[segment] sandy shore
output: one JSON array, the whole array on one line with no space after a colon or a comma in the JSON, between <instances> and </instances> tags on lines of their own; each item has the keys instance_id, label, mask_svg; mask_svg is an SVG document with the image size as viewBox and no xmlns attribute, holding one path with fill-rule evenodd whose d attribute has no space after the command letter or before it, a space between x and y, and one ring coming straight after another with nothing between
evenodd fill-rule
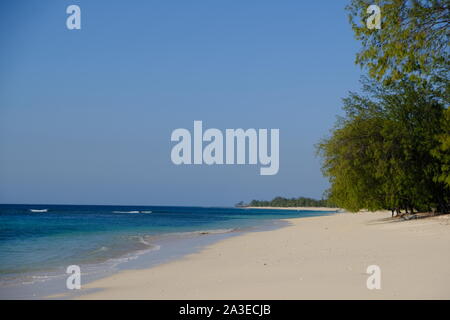
<instances>
[{"instance_id":1,"label":"sandy shore","mask_svg":"<svg viewBox=\"0 0 450 320\"><path fill-rule=\"evenodd\" d=\"M327 216L291 219L291 226L271 231L249 233L221 241L185 258L149 269L124 271L110 277L83 286L81 299L318 299L431 299L450 299L450 220L448 216L399 222L379 221L390 216L389 212L353 214L343 213ZM378 265L381 269L381 290L368 290L366 286L366 268L370 265Z\"/></svg>"},{"instance_id":2,"label":"sandy shore","mask_svg":"<svg viewBox=\"0 0 450 320\"><path fill-rule=\"evenodd\" d=\"M261 209L280 210L297 210L316 211L336 211L343 210L339 208L319 207L243 207L243 209Z\"/></svg>"}]
</instances>

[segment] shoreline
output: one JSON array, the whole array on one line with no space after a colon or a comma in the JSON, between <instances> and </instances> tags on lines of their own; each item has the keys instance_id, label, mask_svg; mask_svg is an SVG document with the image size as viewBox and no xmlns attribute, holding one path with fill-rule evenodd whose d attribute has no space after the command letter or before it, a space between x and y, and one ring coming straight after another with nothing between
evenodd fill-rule
<instances>
[{"instance_id":1,"label":"shoreline","mask_svg":"<svg viewBox=\"0 0 450 320\"><path fill-rule=\"evenodd\" d=\"M90 261L86 260L80 263L74 263L81 268L82 282L83 286L90 283L130 269L135 270L147 269L162 264L181 259L185 256L199 251L209 245L225 238L251 232L260 232L279 228L288 225L287 219L295 217L314 216L326 214L332 214L332 212L309 212L285 211L285 212L269 210L265 212L254 210L236 210L229 211L237 216L241 215L245 218L233 221L227 219L225 224L210 225L206 228L199 226L192 231L183 230L176 232L169 232L150 234L135 234L127 237L132 237L135 242L144 242L146 246L137 250L132 250L120 255L101 260ZM3 282L0 286L0 298L9 299L32 299L55 298L71 299L79 295L79 290L68 291L65 286L66 275L65 264L52 269L44 269L22 273L1 279ZM108 243L94 246L100 248L101 252L108 250ZM231 208L223 208L227 212ZM113 210L107 207L107 212ZM202 208L203 211L210 211Z\"/></svg>"},{"instance_id":2,"label":"shoreline","mask_svg":"<svg viewBox=\"0 0 450 320\"><path fill-rule=\"evenodd\" d=\"M319 207L273 207L269 206L265 207L254 207L251 206L247 207L240 207L238 208L247 209L258 209L277 210L287 210L306 211L324 211L335 212L343 210L344 209L339 208Z\"/></svg>"},{"instance_id":3,"label":"shoreline","mask_svg":"<svg viewBox=\"0 0 450 320\"><path fill-rule=\"evenodd\" d=\"M250 232L213 243L195 253L187 255L179 259L147 269L122 271L111 276L83 285L75 299L450 299L450 256L448 250L450 220L448 216L401 222L390 219L390 212L365 213L346 213L313 217L286 219L291 225L270 231ZM374 264L380 266L382 274L382 290L368 290L366 286L367 277L366 268Z\"/></svg>"},{"instance_id":4,"label":"shoreline","mask_svg":"<svg viewBox=\"0 0 450 320\"><path fill-rule=\"evenodd\" d=\"M242 234L253 232L262 232L282 228L289 224L285 219L268 219L250 227L246 227L242 229L219 229L201 230L183 233L169 233L160 235L154 244L157 248L137 251L133 251L122 256L110 259L97 263L80 265L82 272L83 286L87 285L93 282L107 278L119 273L130 270L143 270L153 268L163 264L169 263L180 260L189 255L200 252L203 248L228 238L236 237ZM51 275L46 271L28 275L49 278L45 281L28 281L25 283L13 283L4 286L0 286L0 298L7 299L72 299L77 298L80 294L79 290L68 291L60 283L64 283L67 277L64 271L52 273ZM162 250L158 249L163 246Z\"/></svg>"}]
</instances>

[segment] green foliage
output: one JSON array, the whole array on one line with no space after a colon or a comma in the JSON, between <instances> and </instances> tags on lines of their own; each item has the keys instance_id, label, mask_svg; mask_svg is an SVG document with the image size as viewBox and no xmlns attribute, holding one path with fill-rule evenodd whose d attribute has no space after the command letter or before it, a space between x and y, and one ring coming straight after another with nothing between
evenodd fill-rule
<instances>
[{"instance_id":1,"label":"green foliage","mask_svg":"<svg viewBox=\"0 0 450 320\"><path fill-rule=\"evenodd\" d=\"M350 211L357 211L364 208L371 210L384 209L406 209L427 210L432 207L444 211L449 200L449 188L434 178L441 175L442 162L430 152L440 146L436 137L443 134L442 123L444 107L436 97L431 85L424 82L419 83L407 80L400 81L389 86L366 80L364 84L364 96L352 93L344 101L345 117L339 120L330 138L322 141L318 146L318 152L323 158L323 172L331 181L330 200Z\"/></svg>"},{"instance_id":2,"label":"green foliage","mask_svg":"<svg viewBox=\"0 0 450 320\"><path fill-rule=\"evenodd\" d=\"M448 74L450 65L449 56L450 2L445 0L352 0L347 7L350 22L356 38L363 45L356 57L356 63L368 71L371 80L364 80L363 95L352 93L344 101L345 117L339 119L330 138L323 140L318 146L318 152L323 158L323 172L331 181L330 197L338 206L354 211L364 208L372 210L385 209L429 210L434 207L439 211L450 211L450 115L449 106L450 88ZM370 4L377 4L381 10L381 29L368 29L365 23L369 15L366 10Z\"/></svg>"},{"instance_id":3,"label":"green foliage","mask_svg":"<svg viewBox=\"0 0 450 320\"><path fill-rule=\"evenodd\" d=\"M309 198L304 197L294 198L289 199L281 197L275 197L273 200L269 201L252 200L248 205L254 207L334 207L334 204L329 201L324 199L320 200Z\"/></svg>"},{"instance_id":4,"label":"green foliage","mask_svg":"<svg viewBox=\"0 0 450 320\"><path fill-rule=\"evenodd\" d=\"M387 83L402 79L406 76L411 80L426 79L431 76L436 76L437 80L442 75L442 71L448 72L449 64L449 53L448 49L450 22L450 2L446 0L352 0L346 8L349 14L349 19L356 38L362 43L362 48L356 57L356 63L367 68L370 77L379 80L383 80ZM381 29L370 29L366 27L366 21L369 15L366 11L370 4L377 4L381 10Z\"/></svg>"},{"instance_id":5,"label":"green foliage","mask_svg":"<svg viewBox=\"0 0 450 320\"><path fill-rule=\"evenodd\" d=\"M441 168L441 174L437 177L437 181L444 182L450 187L450 109L446 109L442 122L442 134L438 135L437 138L440 144L437 148L433 150L433 154L436 158L440 160L442 165Z\"/></svg>"}]
</instances>

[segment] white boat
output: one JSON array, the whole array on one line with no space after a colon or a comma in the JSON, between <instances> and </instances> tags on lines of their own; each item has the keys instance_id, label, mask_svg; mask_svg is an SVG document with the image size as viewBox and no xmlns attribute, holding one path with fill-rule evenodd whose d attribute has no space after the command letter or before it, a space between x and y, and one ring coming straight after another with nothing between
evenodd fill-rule
<instances>
[{"instance_id":1,"label":"white boat","mask_svg":"<svg viewBox=\"0 0 450 320\"><path fill-rule=\"evenodd\" d=\"M43 213L48 211L48 209L30 209L31 212L38 213Z\"/></svg>"}]
</instances>

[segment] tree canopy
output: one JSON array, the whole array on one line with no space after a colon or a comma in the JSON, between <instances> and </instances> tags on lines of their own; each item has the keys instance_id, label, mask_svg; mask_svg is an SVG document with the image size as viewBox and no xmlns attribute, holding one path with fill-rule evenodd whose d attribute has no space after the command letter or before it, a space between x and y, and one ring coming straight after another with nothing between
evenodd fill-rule
<instances>
[{"instance_id":1,"label":"tree canopy","mask_svg":"<svg viewBox=\"0 0 450 320\"><path fill-rule=\"evenodd\" d=\"M334 204L329 201L330 200L324 199L319 200L305 197L291 198L286 198L278 196L273 199L269 201L261 200L253 200L246 206L259 207L334 207ZM239 203L240 206L243 206L243 203Z\"/></svg>"},{"instance_id":2,"label":"tree canopy","mask_svg":"<svg viewBox=\"0 0 450 320\"><path fill-rule=\"evenodd\" d=\"M323 157L323 174L330 179L331 186L329 191L330 199L339 206L355 212L361 209L422 210L435 210L447 213L450 209L450 160L449 59L450 2L441 0L382 0L376 1L352 0L347 7L350 22L356 38L362 46L356 57L356 61L368 74L368 78L364 78L362 93L351 93L343 101L345 116L339 118L330 136L318 144L318 153ZM368 6L374 3L381 8L381 29L368 29L366 23Z\"/></svg>"},{"instance_id":3,"label":"tree canopy","mask_svg":"<svg viewBox=\"0 0 450 320\"><path fill-rule=\"evenodd\" d=\"M363 91L366 95L352 93L344 101L345 116L338 121L331 137L322 141L318 146L319 154L324 158L323 167L324 175L330 178L330 200L338 205L351 211L357 211L364 208L372 210L383 209L391 209L428 210L432 208L447 210L446 206L450 198L450 190L441 179L435 179L442 176L442 162L429 151L440 147L440 142L436 137L443 134L441 123L445 109L428 85L405 80L393 86L387 87L370 80L366 80Z\"/></svg>"},{"instance_id":4,"label":"tree canopy","mask_svg":"<svg viewBox=\"0 0 450 320\"><path fill-rule=\"evenodd\" d=\"M356 38L363 46L356 56L356 63L367 68L370 77L379 80L391 81L402 79L406 75L414 80L432 75L441 75L442 71L448 71L449 52L448 48L450 24L450 2L446 0L353 0L347 7L350 22ZM379 6L381 10L381 29L370 29L366 27L366 19L368 18L367 7L373 3Z\"/></svg>"}]
</instances>

